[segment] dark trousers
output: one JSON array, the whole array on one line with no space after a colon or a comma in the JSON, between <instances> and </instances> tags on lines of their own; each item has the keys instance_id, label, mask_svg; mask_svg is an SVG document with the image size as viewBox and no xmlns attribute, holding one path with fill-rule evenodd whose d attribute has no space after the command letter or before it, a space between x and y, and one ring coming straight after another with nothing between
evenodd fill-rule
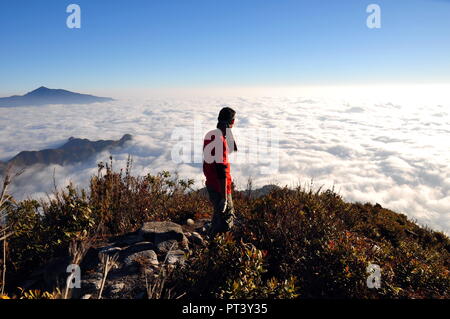
<instances>
[{"instance_id":1,"label":"dark trousers","mask_svg":"<svg viewBox=\"0 0 450 319\"><path fill-rule=\"evenodd\" d=\"M235 219L235 215L232 197L231 194L227 194L227 207L224 213L220 211L220 203L222 199L222 195L211 188L207 187L209 198L214 208L214 212L212 220L210 234L214 236L219 233L223 233L231 230L234 224Z\"/></svg>"}]
</instances>

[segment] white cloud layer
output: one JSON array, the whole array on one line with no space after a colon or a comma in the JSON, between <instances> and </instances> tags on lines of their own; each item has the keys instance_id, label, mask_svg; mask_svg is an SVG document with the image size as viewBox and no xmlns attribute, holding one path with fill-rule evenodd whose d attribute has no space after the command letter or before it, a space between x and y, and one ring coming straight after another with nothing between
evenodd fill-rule
<instances>
[{"instance_id":1,"label":"white cloud layer","mask_svg":"<svg viewBox=\"0 0 450 319\"><path fill-rule=\"evenodd\" d=\"M232 173L238 188L245 188L249 176L257 187L272 183L291 186L308 184L312 178L315 186L334 187L346 200L376 203L406 215L436 229L450 233L450 101L433 97L433 102L414 98L412 91L407 99L383 97L378 99L342 98L309 96L298 92L297 96L279 97L275 96L178 98L153 98L142 101L123 100L110 103L78 106L60 106L0 108L0 160L6 160L23 150L37 150L61 146L71 136L91 139L120 139L126 132L136 137L125 148L114 153L114 166L124 168L128 153L134 157L133 174L155 173L163 170L178 171L181 177L194 178L200 188L204 181L200 164L175 164L171 158L171 150L176 141L171 140L173 129L184 127L193 132L193 120L200 121L204 124L200 135L215 127L217 114L222 105L231 105L237 112L235 135L240 151L244 152L250 138L248 133L260 128L277 129L279 133L278 153L279 169L277 174L263 175L256 165L235 160L232 166ZM88 162L66 167L31 168L18 178L12 188L13 194L18 199L30 196L36 198L52 190L54 169L57 185L63 188L70 180L79 185L86 186L90 176L96 173L98 161L107 161L109 154L103 152Z\"/></svg>"}]
</instances>

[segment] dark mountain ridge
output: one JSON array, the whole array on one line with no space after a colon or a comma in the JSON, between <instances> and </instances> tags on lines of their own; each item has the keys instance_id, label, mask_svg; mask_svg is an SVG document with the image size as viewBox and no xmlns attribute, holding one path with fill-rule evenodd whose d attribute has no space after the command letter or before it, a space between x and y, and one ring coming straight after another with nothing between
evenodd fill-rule
<instances>
[{"instance_id":1,"label":"dark mountain ridge","mask_svg":"<svg viewBox=\"0 0 450 319\"><path fill-rule=\"evenodd\" d=\"M0 98L0 107L32 106L38 106L52 104L89 104L99 102L113 101L114 99L106 97L99 97L91 95L77 93L61 89L50 89L42 86L22 96L17 95L9 97Z\"/></svg>"},{"instance_id":2,"label":"dark mountain ridge","mask_svg":"<svg viewBox=\"0 0 450 319\"><path fill-rule=\"evenodd\" d=\"M71 137L69 138L67 143L56 149L48 149L37 151L23 151L18 154L8 161L4 162L0 162L0 173L1 175L6 168L11 163L15 168L31 166L37 164L49 165L53 164L64 165L80 162L88 159L92 156L103 151L123 146L126 142L132 139L132 135L126 133L121 139L116 141L112 140L105 140L91 141L88 139L83 139Z\"/></svg>"}]
</instances>

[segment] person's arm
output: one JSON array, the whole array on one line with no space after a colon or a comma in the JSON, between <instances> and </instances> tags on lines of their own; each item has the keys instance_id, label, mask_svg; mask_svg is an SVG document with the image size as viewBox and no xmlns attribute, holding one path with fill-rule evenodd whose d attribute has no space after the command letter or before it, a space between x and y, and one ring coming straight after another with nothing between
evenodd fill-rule
<instances>
[{"instance_id":1,"label":"person's arm","mask_svg":"<svg viewBox=\"0 0 450 319\"><path fill-rule=\"evenodd\" d=\"M226 192L227 186L227 179L225 178L219 180L221 191L221 200L219 206L221 208L219 208L222 213L225 213L227 209L228 203Z\"/></svg>"}]
</instances>

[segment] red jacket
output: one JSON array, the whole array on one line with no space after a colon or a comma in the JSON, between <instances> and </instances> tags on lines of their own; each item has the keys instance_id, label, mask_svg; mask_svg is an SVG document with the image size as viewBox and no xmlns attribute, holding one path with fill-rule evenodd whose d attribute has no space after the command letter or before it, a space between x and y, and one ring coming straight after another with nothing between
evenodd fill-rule
<instances>
[{"instance_id":1,"label":"red jacket","mask_svg":"<svg viewBox=\"0 0 450 319\"><path fill-rule=\"evenodd\" d=\"M231 187L232 179L230 173L230 165L228 155L229 154L227 141L224 135L220 129L216 129L207 133L204 140L203 151L203 172L206 178L206 186L211 188L220 193L221 191L219 180L226 178L227 182L226 194L231 194ZM215 142L217 138L220 139L217 143Z\"/></svg>"}]
</instances>

